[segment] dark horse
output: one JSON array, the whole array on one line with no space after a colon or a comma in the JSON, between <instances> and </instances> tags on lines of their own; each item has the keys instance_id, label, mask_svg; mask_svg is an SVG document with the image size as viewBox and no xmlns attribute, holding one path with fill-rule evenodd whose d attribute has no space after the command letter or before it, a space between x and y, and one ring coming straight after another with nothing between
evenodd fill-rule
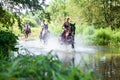
<instances>
[{"instance_id":1,"label":"dark horse","mask_svg":"<svg viewBox=\"0 0 120 80\"><path fill-rule=\"evenodd\" d=\"M27 25L25 25L24 28L24 32L25 38L28 38L28 36L31 32L31 30L29 26Z\"/></svg>"},{"instance_id":2,"label":"dark horse","mask_svg":"<svg viewBox=\"0 0 120 80\"><path fill-rule=\"evenodd\" d=\"M70 30L66 31L65 30L64 36L65 36L64 38L61 34L60 39L60 40L62 44L71 44L72 48L74 48L74 42L75 30L75 24L70 23Z\"/></svg>"},{"instance_id":3,"label":"dark horse","mask_svg":"<svg viewBox=\"0 0 120 80\"><path fill-rule=\"evenodd\" d=\"M50 30L49 32L48 28L43 28L41 32L40 31L40 36L39 37L41 42L42 40L44 44L46 44L48 40L49 34L50 36Z\"/></svg>"}]
</instances>

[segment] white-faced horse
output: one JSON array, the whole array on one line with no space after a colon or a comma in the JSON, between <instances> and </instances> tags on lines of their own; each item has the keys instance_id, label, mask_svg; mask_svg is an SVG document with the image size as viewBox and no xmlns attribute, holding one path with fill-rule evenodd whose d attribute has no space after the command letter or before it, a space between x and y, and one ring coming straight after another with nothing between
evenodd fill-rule
<instances>
[{"instance_id":1,"label":"white-faced horse","mask_svg":"<svg viewBox=\"0 0 120 80\"><path fill-rule=\"evenodd\" d=\"M45 44L48 42L48 39L50 35L50 31L48 29L44 28L40 34L39 38L41 39L39 40Z\"/></svg>"}]
</instances>

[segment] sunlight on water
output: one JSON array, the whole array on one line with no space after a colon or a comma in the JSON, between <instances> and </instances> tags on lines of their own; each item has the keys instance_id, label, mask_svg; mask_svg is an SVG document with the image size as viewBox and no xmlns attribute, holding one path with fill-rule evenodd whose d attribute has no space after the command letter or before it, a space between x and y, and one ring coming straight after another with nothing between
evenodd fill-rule
<instances>
[{"instance_id":1,"label":"sunlight on water","mask_svg":"<svg viewBox=\"0 0 120 80\"><path fill-rule=\"evenodd\" d=\"M31 48L44 49L48 51L55 50L67 51L65 52L69 51L68 52L72 50L73 50L71 47L71 45L61 45L58 39L58 37L52 36L51 36L48 41L47 44L48 45L43 45L45 44L41 43L39 39L35 40L21 41L19 41L19 44L24 47L26 48L30 48L33 49ZM81 54L81 52L90 53L94 53L95 51L95 49L91 47L86 46L86 39L80 36L76 36L75 39L75 49L74 49L76 52L80 52Z\"/></svg>"},{"instance_id":2,"label":"sunlight on water","mask_svg":"<svg viewBox=\"0 0 120 80\"><path fill-rule=\"evenodd\" d=\"M75 66L79 66L82 70L86 71L91 70L99 69L99 62L100 61L105 62L107 60L107 56L105 55L100 55L107 52L106 51L109 51L106 48L95 46L88 46L87 41L86 43L87 39L83 36L79 35L76 35L75 38L75 48L73 49L72 50L71 45L61 45L58 39L58 35L57 37L55 36L50 36L49 40L48 38L48 42L45 46L42 42L41 43L39 39L33 40L22 41L24 40L18 41L19 43L19 53L24 55L28 54L35 55L41 55L41 54L45 55L49 53L50 52L52 52L53 55L57 55L61 61L67 65L68 64L73 64ZM15 55L17 56L18 54L16 53ZM98 62L98 57L99 59L99 60ZM111 52L108 52L108 54L109 53ZM95 56L98 55L97 57ZM111 49L109 50L111 51Z\"/></svg>"},{"instance_id":3,"label":"sunlight on water","mask_svg":"<svg viewBox=\"0 0 120 80\"><path fill-rule=\"evenodd\" d=\"M39 39L35 40L21 41L19 41L19 43L22 47L19 51L20 53L25 54L25 49L26 49L29 51L28 54L30 51L30 54L37 55L44 54L45 56L48 52L52 51L52 54L57 54L60 60L67 63L68 62L70 62L73 58L75 59L75 63L76 65L82 63L80 64L85 65L83 61L82 62L80 61L84 59L82 58L83 56L95 53L97 51L92 47L90 47L86 46L86 39L83 37L79 35L78 34L75 38L75 48L73 49L72 50L71 45L61 45L58 39L58 37L54 36L50 36L50 37L46 45L45 45L42 43L41 43ZM26 48L24 49L22 48Z\"/></svg>"}]
</instances>

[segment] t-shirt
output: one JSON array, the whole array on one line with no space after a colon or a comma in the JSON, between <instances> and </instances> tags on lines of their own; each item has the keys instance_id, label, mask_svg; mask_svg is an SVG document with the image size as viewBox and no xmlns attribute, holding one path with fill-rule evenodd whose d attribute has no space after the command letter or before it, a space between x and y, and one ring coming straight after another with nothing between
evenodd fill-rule
<instances>
[{"instance_id":1,"label":"t-shirt","mask_svg":"<svg viewBox=\"0 0 120 80\"><path fill-rule=\"evenodd\" d=\"M62 25L66 28L67 28L69 27L70 26L65 23Z\"/></svg>"}]
</instances>

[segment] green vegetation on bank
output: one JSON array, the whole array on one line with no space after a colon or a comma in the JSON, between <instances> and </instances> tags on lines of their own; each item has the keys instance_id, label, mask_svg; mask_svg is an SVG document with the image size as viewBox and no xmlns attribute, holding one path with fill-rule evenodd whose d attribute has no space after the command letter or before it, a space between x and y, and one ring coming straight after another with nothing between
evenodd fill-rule
<instances>
[{"instance_id":1,"label":"green vegetation on bank","mask_svg":"<svg viewBox=\"0 0 120 80\"><path fill-rule=\"evenodd\" d=\"M99 29L98 31L98 28L95 32L95 34L93 34L93 40L95 44L100 45L104 45L116 47L120 47L120 35L119 37L120 33L119 31L120 31L119 29L115 30L111 30L110 28L105 28L107 29Z\"/></svg>"},{"instance_id":2,"label":"green vegetation on bank","mask_svg":"<svg viewBox=\"0 0 120 80\"><path fill-rule=\"evenodd\" d=\"M72 63L71 63L68 65L65 64L60 61L57 56L53 56L52 54L42 55L32 55L26 54L28 55L18 55L17 57L11 56L11 58L7 60L1 59L0 60L0 80L90 80L88 79L93 80L97 79L99 78L95 76L97 76L95 72L91 71L84 72L80 69L78 68L80 67L74 67Z\"/></svg>"},{"instance_id":3,"label":"green vegetation on bank","mask_svg":"<svg viewBox=\"0 0 120 80\"><path fill-rule=\"evenodd\" d=\"M0 31L0 59L2 57L6 57L4 56L9 57L9 53L11 53L11 51L16 51L17 49L16 50L15 46L17 43L18 38L15 34L11 33L13 32L5 29L1 30Z\"/></svg>"}]
</instances>

